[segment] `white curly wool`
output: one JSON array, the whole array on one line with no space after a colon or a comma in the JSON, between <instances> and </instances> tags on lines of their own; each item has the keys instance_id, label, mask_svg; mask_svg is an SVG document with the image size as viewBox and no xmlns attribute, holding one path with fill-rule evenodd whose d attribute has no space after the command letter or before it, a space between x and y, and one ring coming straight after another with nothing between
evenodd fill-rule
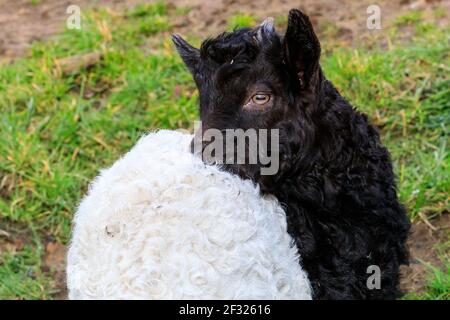
<instances>
[{"instance_id":1,"label":"white curly wool","mask_svg":"<svg viewBox=\"0 0 450 320\"><path fill-rule=\"evenodd\" d=\"M258 189L252 182L243 180L214 166L208 166L188 151L192 136L173 131L160 131L143 137L132 150L110 168L102 171L90 187L88 194L81 203L74 219L74 228L68 256L67 279L70 299L311 299L310 285L305 272L300 267L298 252L287 232L285 213L274 198L261 196Z\"/></svg>"}]
</instances>

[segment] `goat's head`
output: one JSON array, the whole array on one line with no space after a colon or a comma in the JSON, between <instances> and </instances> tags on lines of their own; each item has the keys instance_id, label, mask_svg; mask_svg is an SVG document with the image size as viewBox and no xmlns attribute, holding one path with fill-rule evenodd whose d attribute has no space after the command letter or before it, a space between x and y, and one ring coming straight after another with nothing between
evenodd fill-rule
<instances>
[{"instance_id":1,"label":"goat's head","mask_svg":"<svg viewBox=\"0 0 450 320\"><path fill-rule=\"evenodd\" d=\"M215 128L220 130L240 128L244 130L251 129L280 129L280 137L289 135L280 124L300 119L308 113L307 109L316 103L317 94L315 94L321 73L319 63L320 45L308 17L298 10L290 10L286 34L282 37L276 32L271 18L266 19L261 25L253 29L245 28L222 34L215 38L204 41L198 50L177 35L173 35L173 40L180 55L193 76L199 91L200 99L200 113L203 129ZM244 175L250 175L246 171Z\"/></svg>"}]
</instances>

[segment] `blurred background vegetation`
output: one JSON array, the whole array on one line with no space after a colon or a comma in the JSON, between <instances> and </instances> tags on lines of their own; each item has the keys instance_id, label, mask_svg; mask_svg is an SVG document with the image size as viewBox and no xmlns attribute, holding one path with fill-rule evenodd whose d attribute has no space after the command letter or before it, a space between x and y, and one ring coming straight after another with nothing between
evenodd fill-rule
<instances>
[{"instance_id":1,"label":"blurred background vegetation","mask_svg":"<svg viewBox=\"0 0 450 320\"><path fill-rule=\"evenodd\" d=\"M190 128L197 117L198 94L191 78L172 46L169 35L173 32L181 33L197 45L206 36L244 26L254 26L269 15L273 16L280 31L285 28L288 9L298 6L311 16L323 45L322 66L327 76L353 105L366 113L380 129L383 141L390 149L398 178L399 192L414 225L410 242L412 265L403 269L402 287L407 293L405 299L450 299L449 192L450 188L449 147L450 99L450 58L449 1L380 1L383 30L368 30L366 25L368 1L344 1L338 4L327 1L262 1L258 4L247 1L218 1L213 4L199 1L75 1L82 9L81 30L69 30L65 28L67 2L63 1L3 1L0 16L0 27L7 31L0 38L0 299L63 299L66 295L64 279L65 251L70 235L72 216L89 183L101 168L109 166L133 145L142 134L156 128Z\"/></svg>"}]
</instances>

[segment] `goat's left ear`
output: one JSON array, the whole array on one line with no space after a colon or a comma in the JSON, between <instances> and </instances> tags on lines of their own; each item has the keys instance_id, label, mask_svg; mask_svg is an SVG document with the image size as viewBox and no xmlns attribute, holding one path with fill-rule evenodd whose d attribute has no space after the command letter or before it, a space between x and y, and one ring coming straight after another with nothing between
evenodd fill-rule
<instances>
[{"instance_id":1,"label":"goat's left ear","mask_svg":"<svg viewBox=\"0 0 450 320\"><path fill-rule=\"evenodd\" d=\"M199 49L195 48L192 46L179 35L175 34L172 35L172 40L179 54L186 65L192 74L194 72L195 68L198 63L200 59L200 54Z\"/></svg>"},{"instance_id":2,"label":"goat's left ear","mask_svg":"<svg viewBox=\"0 0 450 320\"><path fill-rule=\"evenodd\" d=\"M284 48L285 60L291 70L295 70L300 82L300 86L304 88L309 86L311 79L319 72L320 43L314 31L311 23L308 17L300 11L292 8L289 13L287 30L284 39Z\"/></svg>"}]
</instances>

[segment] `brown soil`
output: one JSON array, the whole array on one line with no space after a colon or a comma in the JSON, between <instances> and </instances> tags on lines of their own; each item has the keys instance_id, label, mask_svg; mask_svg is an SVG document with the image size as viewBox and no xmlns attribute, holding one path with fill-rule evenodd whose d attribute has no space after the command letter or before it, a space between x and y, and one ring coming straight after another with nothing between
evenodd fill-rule
<instances>
[{"instance_id":1,"label":"brown soil","mask_svg":"<svg viewBox=\"0 0 450 320\"><path fill-rule=\"evenodd\" d=\"M67 292L65 274L67 247L64 245L56 241L49 235L44 235L43 245L45 249L44 251L41 270L53 279L55 285L53 289L55 290L54 297L57 299L65 299L67 296ZM14 254L24 249L26 245L34 246L32 232L23 225L12 223L5 223L0 215L0 257L6 253Z\"/></svg>"},{"instance_id":2,"label":"brown soil","mask_svg":"<svg viewBox=\"0 0 450 320\"><path fill-rule=\"evenodd\" d=\"M41 0L35 4L30 0L0 0L0 31L0 55L10 59L25 54L28 47L34 41L48 38L50 36L63 30L65 21L68 16L66 10L69 5L79 5L82 11L94 7L108 7L118 10L138 4L153 1L131 0Z\"/></svg>"},{"instance_id":3,"label":"brown soil","mask_svg":"<svg viewBox=\"0 0 450 320\"><path fill-rule=\"evenodd\" d=\"M410 266L402 266L402 275L401 288L406 292L424 293L425 287L430 269L426 265L427 263L440 268L442 267L442 261L438 255L439 244L447 243L450 239L450 214L446 213L435 219L429 220L430 226L421 221L413 225L411 235L408 242L410 253Z\"/></svg>"},{"instance_id":4,"label":"brown soil","mask_svg":"<svg viewBox=\"0 0 450 320\"><path fill-rule=\"evenodd\" d=\"M213 1L195 0L166 0L172 7L179 6L192 8L186 16L174 21L174 32L189 32L197 35L204 36L223 31L229 17L237 13L250 13L262 20L269 15L274 17L286 15L290 8L299 8L308 13L319 32L327 27L333 29L336 36L353 44L375 37L382 37L382 32L378 30L368 30L366 26L367 8L374 0L362 0L358 1L346 0L339 1L329 0L262 0L258 1L242 0L217 0ZM0 0L0 57L10 59L24 54L31 43L36 40L44 39L64 29L64 22L67 18L66 9L71 4L79 5L82 11L92 7L106 7L119 11L140 3L150 3L155 1L149 0L39 0L36 5L30 0ZM392 1L380 0L376 2L381 8L383 29L387 29L396 16L409 10L416 9L425 10L425 19L442 24L448 24L448 19L444 18L437 20L430 14L437 4L450 10L450 0L396 0ZM405 30L406 36L409 31Z\"/></svg>"},{"instance_id":5,"label":"brown soil","mask_svg":"<svg viewBox=\"0 0 450 320\"><path fill-rule=\"evenodd\" d=\"M45 253L43 261L43 271L52 274L56 285L55 299L67 299L66 274L65 272L66 264L67 247L55 241L48 241L45 246Z\"/></svg>"}]
</instances>

